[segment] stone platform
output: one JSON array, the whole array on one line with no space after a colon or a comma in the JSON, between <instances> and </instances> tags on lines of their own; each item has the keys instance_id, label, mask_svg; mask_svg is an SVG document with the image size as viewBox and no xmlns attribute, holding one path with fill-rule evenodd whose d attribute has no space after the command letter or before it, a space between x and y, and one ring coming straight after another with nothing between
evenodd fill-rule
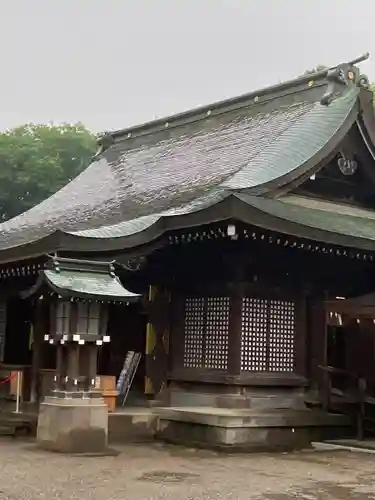
<instances>
[{"instance_id":1,"label":"stone platform","mask_svg":"<svg viewBox=\"0 0 375 500\"><path fill-rule=\"evenodd\" d=\"M210 407L177 407L172 408L158 408L158 425L156 437L171 443L202 447L208 447L248 451L279 451L300 449L310 447L311 442L330 438L351 436L353 427L351 419L343 415L326 414L317 410L310 410L306 409L296 410L284 409L270 410L230 409Z\"/></svg>"},{"instance_id":2,"label":"stone platform","mask_svg":"<svg viewBox=\"0 0 375 500\"><path fill-rule=\"evenodd\" d=\"M348 416L327 414L318 410L301 410L279 409L275 410L245 409L232 409L209 407L159 407L155 408L125 407L108 414L108 446L124 443L145 442L158 439L173 443L205 448L220 448L232 451L286 450L309 447L311 442L339 438L343 439L353 437L355 430L354 424ZM22 413L22 418L29 418L35 430L38 416L38 408L25 406Z\"/></svg>"},{"instance_id":3,"label":"stone platform","mask_svg":"<svg viewBox=\"0 0 375 500\"><path fill-rule=\"evenodd\" d=\"M117 408L115 412L108 414L108 441L110 444L136 442L143 442L153 440L156 432L158 415L151 408L129 407L122 408Z\"/></svg>"}]
</instances>

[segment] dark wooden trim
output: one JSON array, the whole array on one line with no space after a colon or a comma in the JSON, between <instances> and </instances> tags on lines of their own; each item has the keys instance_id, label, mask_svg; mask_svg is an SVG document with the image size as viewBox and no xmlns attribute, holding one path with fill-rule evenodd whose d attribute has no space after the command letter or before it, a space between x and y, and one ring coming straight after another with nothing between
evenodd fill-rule
<instances>
[{"instance_id":1,"label":"dark wooden trim","mask_svg":"<svg viewBox=\"0 0 375 500\"><path fill-rule=\"evenodd\" d=\"M306 296L304 295L295 301L296 307L295 330L295 373L303 377L307 377L306 356L307 342L307 313Z\"/></svg>"},{"instance_id":2,"label":"dark wooden trim","mask_svg":"<svg viewBox=\"0 0 375 500\"><path fill-rule=\"evenodd\" d=\"M234 295L239 289L241 296L250 296L256 298L274 300L288 300L293 301L296 299L297 293L295 289L289 289L285 286L274 286L266 282L256 281L252 282L241 280L235 282L219 283L206 283L184 284L177 285L175 289L181 295L188 297L200 297L213 296L217 297Z\"/></svg>"},{"instance_id":3,"label":"dark wooden trim","mask_svg":"<svg viewBox=\"0 0 375 500\"><path fill-rule=\"evenodd\" d=\"M242 290L236 284L232 284L235 288L230 297L230 304L228 336L228 373L232 375L239 375L241 372L241 336L242 314Z\"/></svg>"},{"instance_id":4,"label":"dark wooden trim","mask_svg":"<svg viewBox=\"0 0 375 500\"><path fill-rule=\"evenodd\" d=\"M107 335L108 315L109 317L108 308L109 305L105 303L98 304L100 308L99 311L100 316L99 317L99 334L105 336L103 335Z\"/></svg>"},{"instance_id":5,"label":"dark wooden trim","mask_svg":"<svg viewBox=\"0 0 375 500\"><path fill-rule=\"evenodd\" d=\"M78 329L78 303L76 302L70 302L70 320L69 322L70 334L76 334Z\"/></svg>"},{"instance_id":6,"label":"dark wooden trim","mask_svg":"<svg viewBox=\"0 0 375 500\"><path fill-rule=\"evenodd\" d=\"M171 352L170 369L173 370L183 368L184 364L184 334L185 312L185 300L183 296L174 292L172 294L171 317L170 354Z\"/></svg>"},{"instance_id":7,"label":"dark wooden trim","mask_svg":"<svg viewBox=\"0 0 375 500\"><path fill-rule=\"evenodd\" d=\"M56 335L56 326L57 302L57 298L55 297L49 297L49 330L51 331L47 332L52 335Z\"/></svg>"},{"instance_id":8,"label":"dark wooden trim","mask_svg":"<svg viewBox=\"0 0 375 500\"><path fill-rule=\"evenodd\" d=\"M195 369L178 369L169 374L168 379L172 381L181 382L198 382L214 384L239 385L256 386L279 386L298 387L306 385L307 383L305 378L292 373L255 373L243 372L239 375L231 375L224 371L219 370Z\"/></svg>"},{"instance_id":9,"label":"dark wooden trim","mask_svg":"<svg viewBox=\"0 0 375 500\"><path fill-rule=\"evenodd\" d=\"M310 360L310 375L311 381L314 386L319 386L322 381L320 366L327 366L327 330L325 304L324 297L318 297L308 301L310 322L309 329L309 339L311 355Z\"/></svg>"},{"instance_id":10,"label":"dark wooden trim","mask_svg":"<svg viewBox=\"0 0 375 500\"><path fill-rule=\"evenodd\" d=\"M30 401L34 403L38 402L40 399L40 387L39 372L43 365L44 336L47 332L45 330L45 314L49 312L49 301L42 298L35 299L35 315L33 319L33 331L34 335L33 342L32 360L31 373L31 386Z\"/></svg>"}]
</instances>

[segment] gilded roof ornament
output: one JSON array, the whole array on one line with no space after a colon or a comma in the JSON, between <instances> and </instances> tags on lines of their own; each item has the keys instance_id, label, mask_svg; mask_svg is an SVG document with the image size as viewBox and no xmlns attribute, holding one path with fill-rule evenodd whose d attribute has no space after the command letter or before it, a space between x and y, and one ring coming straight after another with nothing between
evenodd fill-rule
<instances>
[{"instance_id":1,"label":"gilded roof ornament","mask_svg":"<svg viewBox=\"0 0 375 500\"><path fill-rule=\"evenodd\" d=\"M348 63L343 63L333 68L327 69L326 79L328 84L325 92L321 99L321 104L325 106L330 105L335 98L342 94L346 88L354 86L362 88L369 88L369 81L367 76L360 74L359 68L355 65L369 58L369 54L367 52L366 54Z\"/></svg>"}]
</instances>

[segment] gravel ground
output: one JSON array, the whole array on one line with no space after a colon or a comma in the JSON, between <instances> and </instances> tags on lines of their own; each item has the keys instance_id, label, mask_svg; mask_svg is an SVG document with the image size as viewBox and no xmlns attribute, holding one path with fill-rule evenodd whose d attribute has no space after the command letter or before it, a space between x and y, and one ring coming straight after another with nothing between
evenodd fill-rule
<instances>
[{"instance_id":1,"label":"gravel ground","mask_svg":"<svg viewBox=\"0 0 375 500\"><path fill-rule=\"evenodd\" d=\"M253 455L227 455L211 452L152 444L130 445L117 448L119 455L108 457L75 457L43 452L36 449L32 442L5 439L0 439L0 500L52 500L56 499L129 500L167 499L186 500L217 500L221 499L250 500L286 500L293 499L316 500L365 500L375 499L375 482L374 473L375 455L345 451L313 451L276 455L261 454Z\"/></svg>"}]
</instances>

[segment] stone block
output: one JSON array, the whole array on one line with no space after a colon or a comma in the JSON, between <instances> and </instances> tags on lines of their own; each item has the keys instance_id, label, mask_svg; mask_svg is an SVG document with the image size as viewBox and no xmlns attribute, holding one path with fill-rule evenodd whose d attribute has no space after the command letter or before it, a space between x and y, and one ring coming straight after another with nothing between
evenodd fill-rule
<instances>
[{"instance_id":1,"label":"stone block","mask_svg":"<svg viewBox=\"0 0 375 500\"><path fill-rule=\"evenodd\" d=\"M83 398L79 399L69 397L63 398L51 397L47 397L40 407L37 430L37 443L41 448L53 451L68 453L103 453L107 448L108 424L108 409L103 399L99 398Z\"/></svg>"},{"instance_id":2,"label":"stone block","mask_svg":"<svg viewBox=\"0 0 375 500\"><path fill-rule=\"evenodd\" d=\"M109 415L108 426L108 440L110 444L116 443L139 442L143 442L153 440L157 425L157 417L151 410L139 411L135 409L131 411L114 413Z\"/></svg>"}]
</instances>

